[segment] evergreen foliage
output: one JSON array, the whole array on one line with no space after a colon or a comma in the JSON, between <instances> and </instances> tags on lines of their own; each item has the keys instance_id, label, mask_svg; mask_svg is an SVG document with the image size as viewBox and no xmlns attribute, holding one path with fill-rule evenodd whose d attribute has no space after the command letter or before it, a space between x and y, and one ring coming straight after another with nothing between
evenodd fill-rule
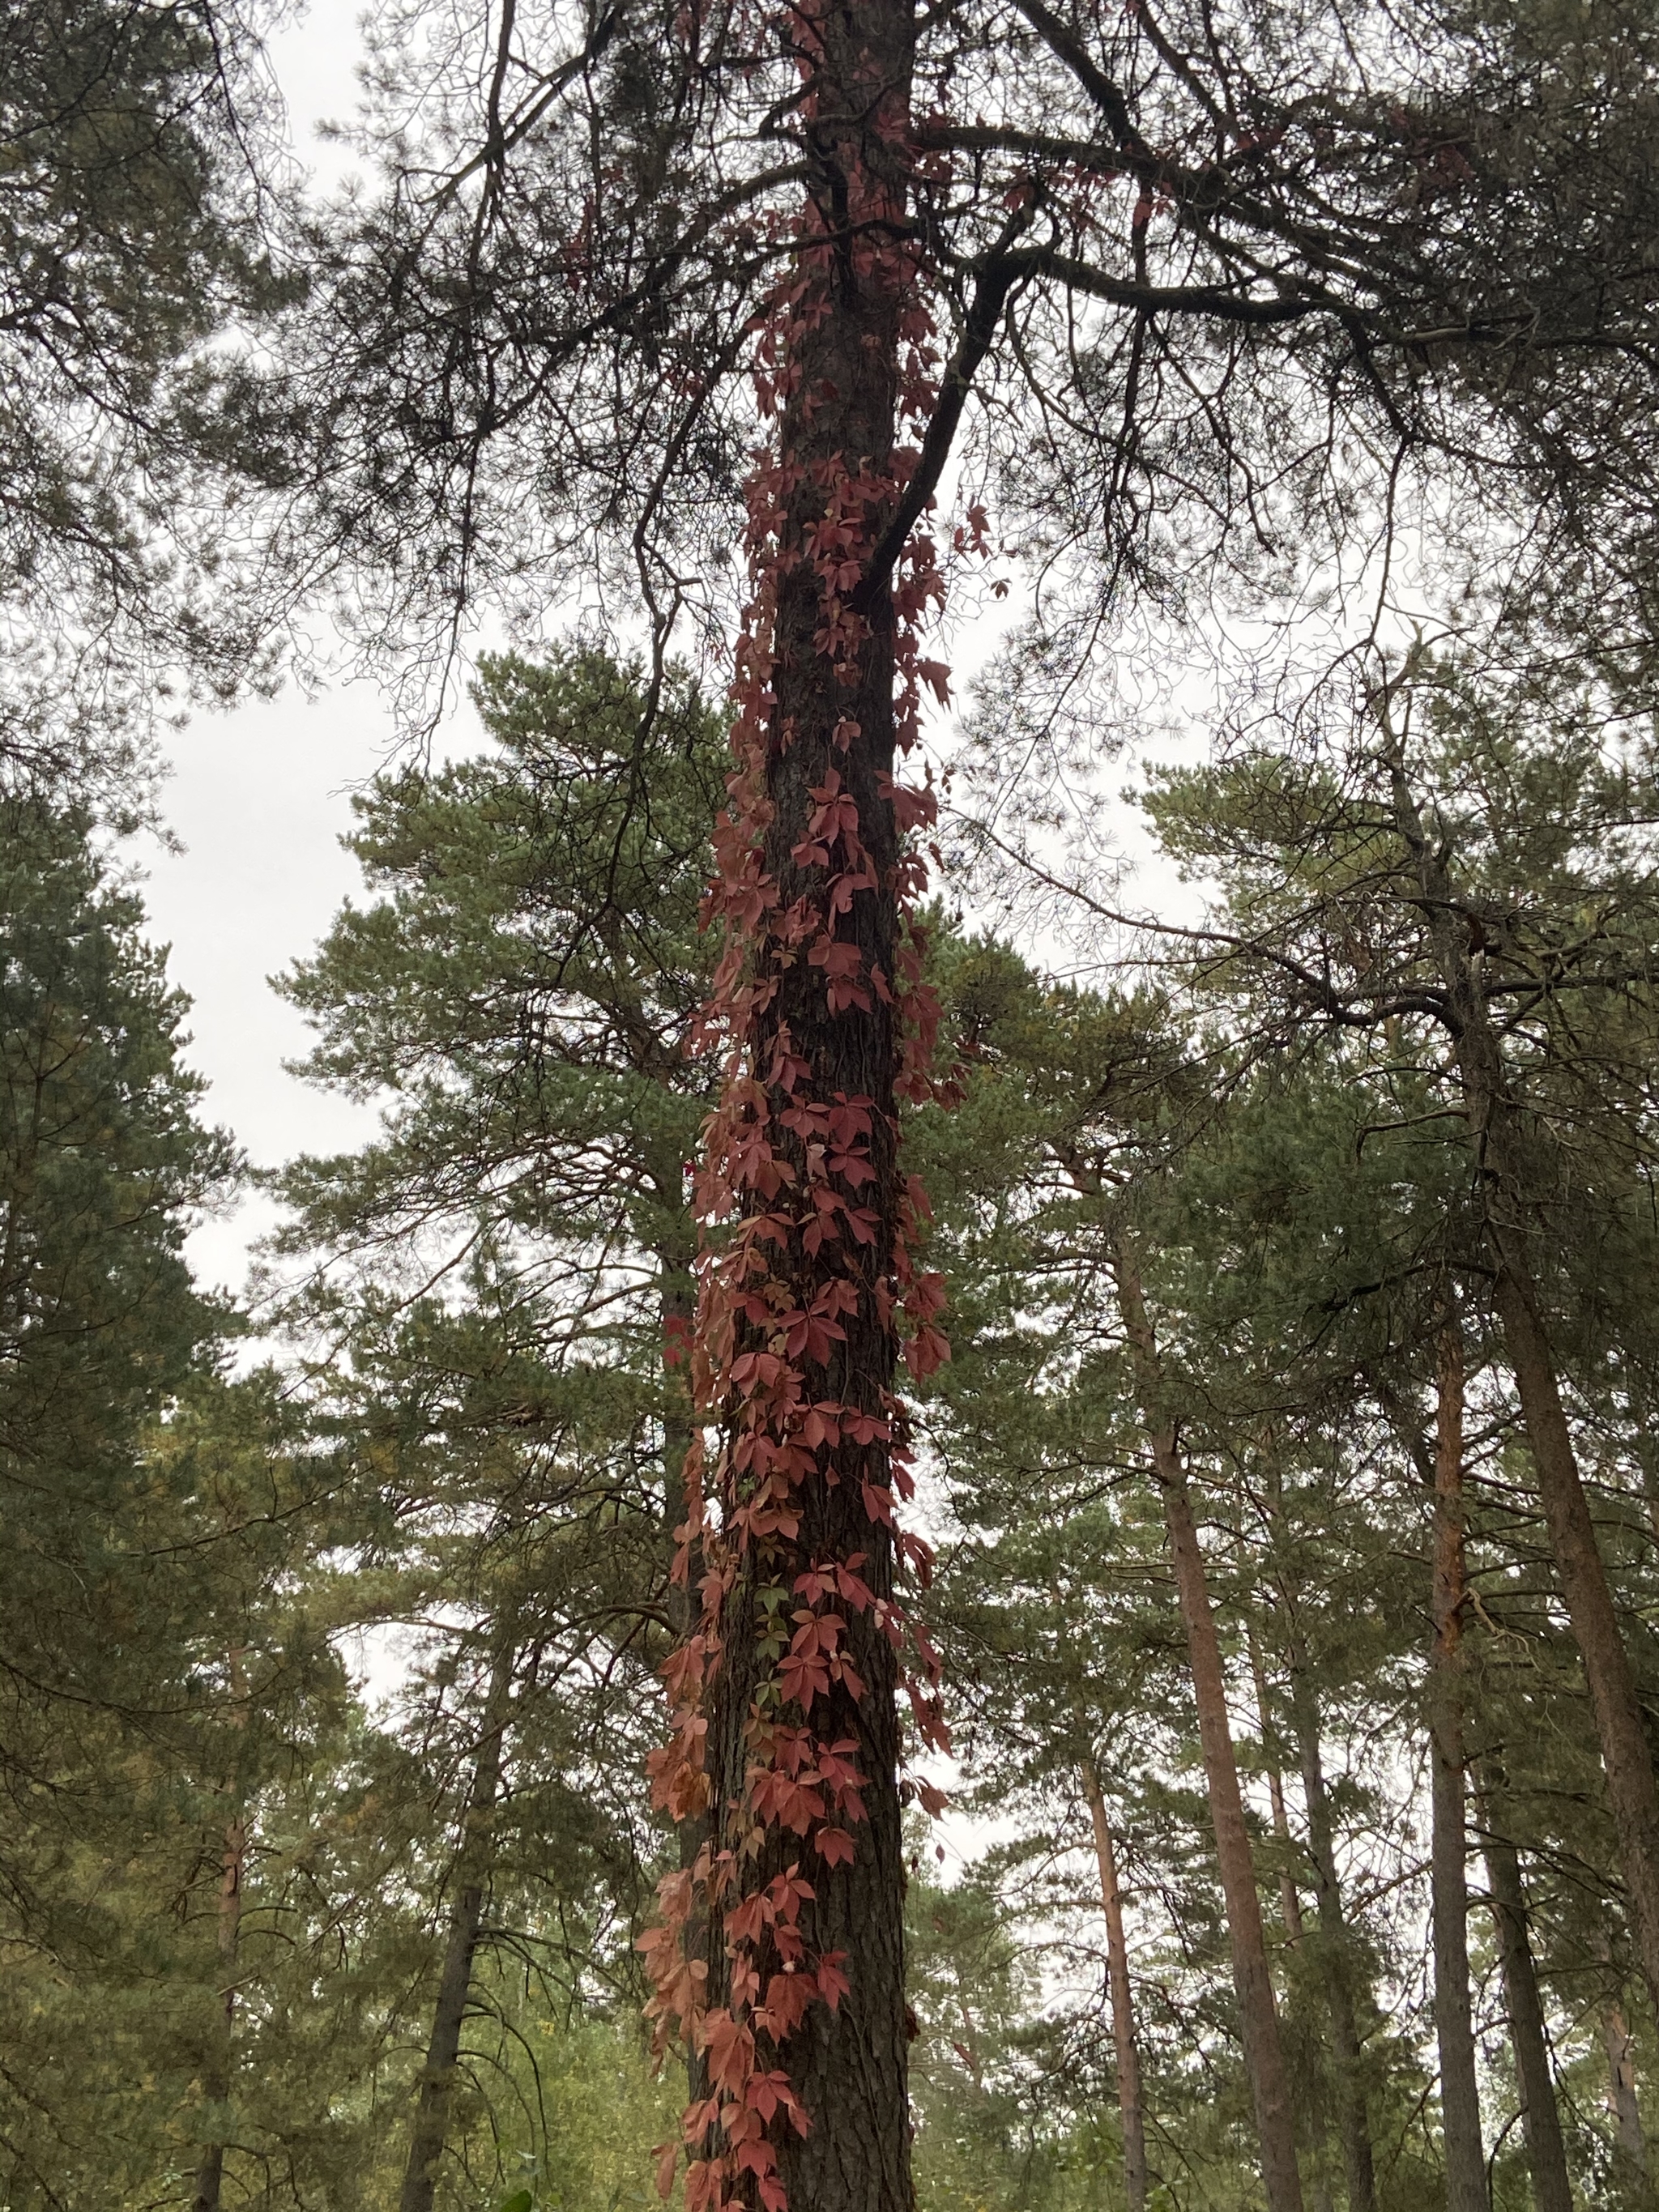
<instances>
[{"instance_id":1,"label":"evergreen foliage","mask_svg":"<svg viewBox=\"0 0 1659 2212\"><path fill-rule=\"evenodd\" d=\"M644 674L586 647L483 672L486 750L380 781L360 802L368 901L287 981L319 1032L315 1078L380 1100L382 1131L356 1154L299 1160L281 1177L283 1364L222 1372L236 1320L193 1291L180 1253L188 1223L237 1168L179 1060L181 1006L85 819L17 802L7 848L6 2202L612 2211L649 2200L649 2148L678 2102L651 2076L635 1947L656 1880L680 1859L635 1778L655 1736L655 1670L684 1617L669 1578L690 1258L686 1164L713 1073L688 1044L710 951L696 926L721 737L683 674L642 720ZM1213 1738L1176 1600L1170 1451L1191 1500L1303 2174L1316 2203L1439 2203L1454 2154L1437 2091L1428 1776L1439 1344L1455 1298L1463 1364L1465 1905L1480 2133L1496 2212L1533 2203L1547 2083L1574 2203L1646 2203L1651 2025L1577 1649L1560 1607L1436 984L1393 800L1368 753L1255 750L1158 777L1147 802L1167 848L1229 899L1131 988L1048 981L1008 944L933 916L943 1059L958 1098L912 1110L910 1142L935 1195L930 1259L947 1272L955 1355L924 1394L931 1517L943 1542L929 1613L956 1686L958 1878L909 1832L909 1990L919 2201L927 2212L1102 2212L1133 2203L1112 1915L1155 2209L1250 2207L1260 2107L1219 1871ZM1646 1695L1657 1528L1643 1409L1649 1403L1647 766L1638 742L1601 740L1580 694L1493 705L1463 672L1420 666L1408 757L1419 803L1464 873L1551 1231L1546 1291L1573 1431L1629 1658Z\"/></svg>"},{"instance_id":2,"label":"evergreen foliage","mask_svg":"<svg viewBox=\"0 0 1659 2212\"><path fill-rule=\"evenodd\" d=\"M1653 702L1655 30L1638 0L1080 4L384 9L374 27L356 190L295 222L261 43L282 18L232 0L24 0L0 27L0 2212L1654 2212L1659 2087L1659 729ZM303 1076L378 1109L369 1141L266 1176L281 1212L244 1310L195 1282L187 1238L246 1174L189 1066L187 1013L118 852L149 806L143 734L182 683L229 695L272 666L285 614L320 601L425 712L484 611L529 638L569 586L620 619L477 660L474 750L399 759L356 800L362 894L276 986L314 1032ZM921 905L942 793L899 772L947 678L921 625L994 556L1040 585L979 688L942 898ZM1130 799L1181 896L1135 918L1089 866L1098 775L1134 681L1187 712L1198 694L1148 654L1182 640L1226 678L1203 748L1147 749ZM673 647L736 653L729 715Z\"/></svg>"},{"instance_id":3,"label":"evergreen foliage","mask_svg":"<svg viewBox=\"0 0 1659 2212\"><path fill-rule=\"evenodd\" d=\"M118 808L146 800L157 711L183 688L233 695L266 659L259 617L288 594L254 545L242 511L247 494L280 473L281 429L249 370L246 334L295 283L276 270L278 103L261 56L268 12L229 0L17 0L0 26L0 629L7 647L0 690L0 778L48 795L76 787Z\"/></svg>"}]
</instances>

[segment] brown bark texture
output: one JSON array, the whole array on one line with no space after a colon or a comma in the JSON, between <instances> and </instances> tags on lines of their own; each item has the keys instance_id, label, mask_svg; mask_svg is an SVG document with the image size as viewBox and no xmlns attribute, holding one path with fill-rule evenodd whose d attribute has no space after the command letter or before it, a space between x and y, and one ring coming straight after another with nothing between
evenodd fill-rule
<instances>
[{"instance_id":1,"label":"brown bark texture","mask_svg":"<svg viewBox=\"0 0 1659 2212\"><path fill-rule=\"evenodd\" d=\"M464 1811L445 1953L399 2200L399 2212L433 2212L438 2171L446 2142L462 2034L482 1928L492 1855L491 1820L500 1793L515 1653L511 1639L504 1639L495 1652L486 1695L481 1735Z\"/></svg>"},{"instance_id":2,"label":"brown bark texture","mask_svg":"<svg viewBox=\"0 0 1659 2212\"><path fill-rule=\"evenodd\" d=\"M1537 2212L1573 2212L1573 2201L1559 2120L1546 2023L1528 1933L1529 1917L1518 1853L1513 1842L1502 1832L1503 1799L1489 1787L1484 1808L1486 1828L1485 1850L1512 2045L1522 2102L1522 2124Z\"/></svg>"},{"instance_id":3,"label":"brown bark texture","mask_svg":"<svg viewBox=\"0 0 1659 2212\"><path fill-rule=\"evenodd\" d=\"M1091 1753L1085 1750L1080 1762L1080 1773L1090 1812L1108 1937L1108 1973L1118 2099L1123 2138L1127 2212L1146 2212L1148 2185L1142 2081L1135 2035L1122 1907L1115 1844L1100 1775Z\"/></svg>"},{"instance_id":4,"label":"brown bark texture","mask_svg":"<svg viewBox=\"0 0 1659 2212\"><path fill-rule=\"evenodd\" d=\"M1659 2003L1659 1790L1642 1711L1577 1464L1538 1287L1534 1256L1540 1215L1528 1172L1524 1119L1511 1091L1445 855L1430 836L1399 765L1393 781L1396 825L1416 864L1430 935L1446 994L1446 1008L1480 1174L1486 1235L1494 1266L1492 1294L1516 1383L1561 1589L1589 1687L1641 1966L1656 2002Z\"/></svg>"},{"instance_id":5,"label":"brown bark texture","mask_svg":"<svg viewBox=\"0 0 1659 2212\"><path fill-rule=\"evenodd\" d=\"M1437 1335L1431 1604L1432 1630L1429 1689L1431 1782L1431 1893L1436 2021L1448 2212L1486 2212L1488 2197L1472 2014L1468 1941L1467 1802L1464 1716L1466 1667L1462 1639L1467 1598L1463 1490L1465 1376L1461 1334L1455 1317L1447 1317Z\"/></svg>"},{"instance_id":6,"label":"brown bark texture","mask_svg":"<svg viewBox=\"0 0 1659 2212\"><path fill-rule=\"evenodd\" d=\"M864 977L894 978L899 946L898 836L890 789L895 765L896 614L886 582L860 600L862 635L836 663L823 650L822 586L807 550L825 511L827 481L890 473L896 431L902 289L847 216L879 195L891 216L907 204L907 128L915 30L908 0L868 0L858 9L812 11L822 40L802 130L817 234L833 241L822 308L793 338L779 454L785 473L766 740L764 872L777 890L777 912L823 906L823 871L796 854L831 775L854 802L870 879L835 923L839 943L858 946ZM834 2011L817 2002L781 2046L759 2035L761 2063L785 2070L811 2127L776 2130L780 2175L793 2212L912 2212L896 1655L874 1611L849 1612L843 1649L865 1687L862 1697L839 1680L811 1707L816 1737L846 1744L866 1784L851 1860L803 1868L814 1892L799 1920L809 1955L842 1954L848 1989ZM750 1060L766 1089L773 1153L804 1181L803 1142L787 1124L794 1099L868 1101L872 1177L862 1190L880 1219L868 1244L811 1249L797 1227L771 1263L800 1311L854 1276L858 1300L823 1359L802 1360L802 1396L888 1415L896 1354L886 1301L898 1204L896 1091L901 1048L892 1003L879 991L857 1011L830 1012L821 971L774 934L755 956L768 994L754 1019ZM775 1825L754 1833L745 1807L749 1713L763 1675L763 1586L787 1587L817 1561L863 1557L859 1572L878 1601L894 1592L893 1536L866 1511L863 1485L890 1482L885 1446L842 1440L799 1485L799 1528L745 1556L723 1610L721 1662L711 1698L708 1757L711 1841L753 1856L744 1877L750 1893L799 1861L800 1838ZM708 2001L725 2002L730 1967L718 1927L705 1935ZM792 1091L768 1073L786 1050L799 1070ZM889 515L878 506L863 517L866 547L878 542Z\"/></svg>"},{"instance_id":7,"label":"brown bark texture","mask_svg":"<svg viewBox=\"0 0 1659 2212\"><path fill-rule=\"evenodd\" d=\"M1114 1260L1121 1310L1133 1357L1156 1477L1161 1490L1193 1681L1247 2068L1256 2118L1264 2186L1271 2212L1303 2212L1304 2199L1296 2154L1294 2121L1251 1850L1226 1705L1224 1677L1203 1559L1176 1431L1165 1413L1158 1352L1135 1264L1127 1243L1120 1243Z\"/></svg>"}]
</instances>

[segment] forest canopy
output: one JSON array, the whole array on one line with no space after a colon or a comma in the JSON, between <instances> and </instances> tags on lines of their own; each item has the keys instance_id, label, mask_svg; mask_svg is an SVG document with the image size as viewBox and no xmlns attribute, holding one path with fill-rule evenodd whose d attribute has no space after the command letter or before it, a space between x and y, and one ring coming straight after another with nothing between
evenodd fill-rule
<instances>
[{"instance_id":1,"label":"forest canopy","mask_svg":"<svg viewBox=\"0 0 1659 2212\"><path fill-rule=\"evenodd\" d=\"M1638 0L388 0L340 42L341 185L307 174L283 107L295 19L256 0L18 0L0 33L0 2212L1574 2212L1654 2205L1659 2067L1659 722L1656 719L1659 27ZM380 681L400 742L352 801L357 890L274 984L311 1033L303 1080L369 1109L362 1141L252 1169L210 1103L142 884L171 721L347 672ZM236 1296L199 1280L191 1233L257 1188L271 1221Z\"/></svg>"}]
</instances>

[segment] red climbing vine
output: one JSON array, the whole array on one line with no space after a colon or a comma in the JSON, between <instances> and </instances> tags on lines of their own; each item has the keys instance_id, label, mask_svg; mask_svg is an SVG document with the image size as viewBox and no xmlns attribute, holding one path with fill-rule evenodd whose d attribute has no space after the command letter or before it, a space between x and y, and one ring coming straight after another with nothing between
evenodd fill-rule
<instances>
[{"instance_id":1,"label":"red climbing vine","mask_svg":"<svg viewBox=\"0 0 1659 2212\"><path fill-rule=\"evenodd\" d=\"M774 434L748 480L749 600L737 653L733 760L708 911L726 940L701 1034L723 1053L722 1097L708 1128L697 1199L702 1235L691 1381L701 1429L690 1456L676 1574L697 1583L696 1625L666 1666L670 1740L651 1759L654 1799L696 1843L690 1862L661 1884L659 1921L643 1940L659 2046L684 2040L696 2089L658 2172L665 2195L684 2150L688 2212L746 2203L783 2212L789 2153L823 2117L804 2107L798 2063L804 2025L860 2004L856 1877L878 1851L899 1891L896 1693L905 1692L921 1744L944 1747L936 1656L896 1595L896 1567L927 1583L929 1547L897 1517L914 1487L898 1364L922 1378L945 1359L942 1280L915 1259L927 1203L897 1162L898 1104L934 1095L937 1014L915 917L936 795L897 773L919 737L924 690L945 701L948 671L921 653L921 625L944 601L943 568L924 519L884 576L871 565L915 467L939 364L910 207L909 15L901 0L811 1L770 20L797 62L813 179L793 227L787 270L755 326L755 389ZM896 2051L897 2133L902 2135L902 2040Z\"/></svg>"}]
</instances>

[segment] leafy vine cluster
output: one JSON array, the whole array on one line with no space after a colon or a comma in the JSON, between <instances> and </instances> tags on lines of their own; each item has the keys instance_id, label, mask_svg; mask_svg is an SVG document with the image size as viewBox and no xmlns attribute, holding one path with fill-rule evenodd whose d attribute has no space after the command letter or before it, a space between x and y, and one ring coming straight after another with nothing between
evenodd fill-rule
<instances>
[{"instance_id":1,"label":"leafy vine cluster","mask_svg":"<svg viewBox=\"0 0 1659 2212\"><path fill-rule=\"evenodd\" d=\"M863 732L849 715L835 721L784 891L766 848L775 816L768 768L793 740L774 687L781 580L808 571L816 588L815 672L830 698L854 696L872 627L860 591L919 458L919 436L936 403L939 358L917 247L904 222L903 179L915 159L904 103L879 123L884 171L852 161L839 236L813 200L792 221L793 252L756 329L756 392L775 434L756 457L747 490L750 594L737 654L732 769L707 912L726 939L700 1034L724 1053L724 1078L697 1183L703 1238L690 1382L698 1418L674 1573L700 1588L695 1628L666 1665L670 1739L651 1759L654 1802L681 1824L702 1824L695 1859L661 1883L659 1919L643 1939L659 2049L684 2041L697 2086L677 2142L659 2150L658 2186L667 2195L684 2148L687 2212L748 2203L785 2212L778 2131L811 2126L790 2081L786 2046L817 2004L836 2010L848 1990L844 1951L814 1949L808 1935L815 1881L855 1856L869 1783L856 1739L827 1723L834 1690L860 1703L872 1694L849 1651L849 1624L864 1616L884 1636L921 1745L945 1749L937 1657L921 1626L864 1571L890 1547L925 1586L932 1553L897 1517L914 1492L904 1403L885 1382L861 1389L836 1350L872 1326L917 1379L945 1360L942 1279L916 1262L927 1203L917 1179L883 1171L896 1156L896 1101L933 1097L939 1006L922 974L924 945L914 910L928 878L922 839L938 812L934 790L880 774L873 787L889 818L872 837L847 769ZM854 283L896 308L897 443L885 466L802 453L791 431L812 415L800 363L850 262ZM921 653L921 625L945 600L945 575L926 520L910 533L890 575L894 757L917 744L925 688L945 701L949 671ZM857 1022L887 1009L898 1038L891 1099L827 1088L777 1006L784 975L817 977L818 1020ZM731 1637L734 1592L755 1595L738 1799L713 1803L709 1726ZM867 1542L822 1558L803 1551L804 1497L810 1486L857 1482ZM810 124L826 6L790 10ZM886 900L899 920L890 974L859 942L860 902ZM915 1792L936 1813L943 1794L919 1779Z\"/></svg>"}]
</instances>

